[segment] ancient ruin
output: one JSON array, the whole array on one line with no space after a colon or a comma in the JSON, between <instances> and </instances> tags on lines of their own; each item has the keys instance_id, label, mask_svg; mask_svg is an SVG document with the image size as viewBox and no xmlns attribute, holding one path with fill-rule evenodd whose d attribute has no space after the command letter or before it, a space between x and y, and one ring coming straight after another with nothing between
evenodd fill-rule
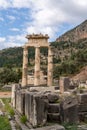
<instances>
[{"instance_id":1,"label":"ancient ruin","mask_svg":"<svg viewBox=\"0 0 87 130\"><path fill-rule=\"evenodd\" d=\"M34 34L32 35L28 35L25 37L29 40L28 41L24 46L23 49L24 47L23 58L23 70L22 83L22 87L24 87L28 85L28 73L27 75L28 69L28 48L33 47L35 48L35 64L34 79L34 86L39 86L40 84L40 49L41 47L48 48L48 67L47 82L47 86L52 86L53 76L53 55L50 44L48 42L48 38L49 38L47 34L45 36L41 34L38 35L37 33L36 35Z\"/></svg>"},{"instance_id":2,"label":"ancient ruin","mask_svg":"<svg viewBox=\"0 0 87 130\"><path fill-rule=\"evenodd\" d=\"M48 35L45 35L45 36L41 34L37 35L33 34L34 35L27 35L28 43L27 42L24 46L23 61L23 71L22 82L21 86L16 84L12 88L12 105L20 115L25 115L27 118L28 124L29 122L32 126L33 127L43 127L43 128L44 130L52 129L59 130L64 130L66 129L62 126L60 126L60 124L65 122L68 123L73 123L77 124L81 121L83 121L87 120L87 89L86 85L84 89L78 86L78 87L73 84L75 83L68 78L70 77L60 77L59 86L59 88L52 85L53 77L53 55L50 44L48 42ZM40 86L41 79L40 70L40 48L42 47L44 47L48 48L48 66L47 85L45 86ZM33 81L34 85L32 86L28 86L28 73L27 75L28 67L28 48L31 47L35 47L35 69ZM48 124L46 123L56 123L59 125L56 125L44 127L43 126L46 125ZM40 129L35 129L37 130L42 129L42 128L39 128Z\"/></svg>"}]
</instances>

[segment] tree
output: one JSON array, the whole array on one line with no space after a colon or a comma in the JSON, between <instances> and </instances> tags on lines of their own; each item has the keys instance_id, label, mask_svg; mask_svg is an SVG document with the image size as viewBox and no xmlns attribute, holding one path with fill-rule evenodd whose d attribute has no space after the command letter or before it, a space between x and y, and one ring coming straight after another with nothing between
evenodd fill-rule
<instances>
[{"instance_id":1,"label":"tree","mask_svg":"<svg viewBox=\"0 0 87 130\"><path fill-rule=\"evenodd\" d=\"M14 82L18 83L19 81L19 77L20 77L17 72L9 68L3 68L0 72L0 83L7 84L10 82L13 82L16 83Z\"/></svg>"}]
</instances>

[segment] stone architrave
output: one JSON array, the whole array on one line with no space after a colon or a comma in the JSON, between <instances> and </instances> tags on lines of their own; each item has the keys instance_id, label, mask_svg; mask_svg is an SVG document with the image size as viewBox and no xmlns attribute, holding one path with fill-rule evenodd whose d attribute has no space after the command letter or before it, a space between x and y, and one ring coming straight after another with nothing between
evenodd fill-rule
<instances>
[{"instance_id":1,"label":"stone architrave","mask_svg":"<svg viewBox=\"0 0 87 130\"><path fill-rule=\"evenodd\" d=\"M48 81L47 85L49 86L52 86L53 78L53 54L51 46L48 48L48 80L47 83Z\"/></svg>"},{"instance_id":2,"label":"stone architrave","mask_svg":"<svg viewBox=\"0 0 87 130\"><path fill-rule=\"evenodd\" d=\"M23 56L23 68L22 81L22 87L28 86L27 85L27 77L28 65L28 48L26 47L24 47Z\"/></svg>"},{"instance_id":3,"label":"stone architrave","mask_svg":"<svg viewBox=\"0 0 87 130\"><path fill-rule=\"evenodd\" d=\"M35 49L35 67L34 80L34 86L36 86L40 85L40 49L41 48L37 47Z\"/></svg>"}]
</instances>

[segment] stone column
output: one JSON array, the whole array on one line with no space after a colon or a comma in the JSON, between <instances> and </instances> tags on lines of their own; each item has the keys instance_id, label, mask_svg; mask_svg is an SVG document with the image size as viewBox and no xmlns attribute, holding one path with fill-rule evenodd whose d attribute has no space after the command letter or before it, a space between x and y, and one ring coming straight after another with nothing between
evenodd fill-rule
<instances>
[{"instance_id":1,"label":"stone column","mask_svg":"<svg viewBox=\"0 0 87 130\"><path fill-rule=\"evenodd\" d=\"M34 85L36 86L40 85L40 49L41 48L37 47L35 49L35 67L34 80Z\"/></svg>"},{"instance_id":2,"label":"stone column","mask_svg":"<svg viewBox=\"0 0 87 130\"><path fill-rule=\"evenodd\" d=\"M27 86L27 77L28 65L28 48L26 47L24 47L23 56L23 70L22 74L23 72L22 77L22 87L23 87Z\"/></svg>"},{"instance_id":3,"label":"stone column","mask_svg":"<svg viewBox=\"0 0 87 130\"><path fill-rule=\"evenodd\" d=\"M52 86L53 78L53 55L52 48L50 46L48 49L48 75L47 84L48 86Z\"/></svg>"}]
</instances>

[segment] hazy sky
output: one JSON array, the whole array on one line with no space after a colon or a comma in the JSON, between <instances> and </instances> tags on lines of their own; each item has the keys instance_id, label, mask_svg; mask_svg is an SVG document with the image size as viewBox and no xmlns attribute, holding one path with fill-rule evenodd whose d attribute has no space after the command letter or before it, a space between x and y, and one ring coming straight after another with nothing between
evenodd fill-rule
<instances>
[{"instance_id":1,"label":"hazy sky","mask_svg":"<svg viewBox=\"0 0 87 130\"><path fill-rule=\"evenodd\" d=\"M57 37L65 32L70 29L87 19L87 0L0 0L0 49L6 48L8 47L19 46L23 45L26 41L26 39L25 37L27 34L38 33L48 34L50 37L50 41L54 41Z\"/></svg>"}]
</instances>

